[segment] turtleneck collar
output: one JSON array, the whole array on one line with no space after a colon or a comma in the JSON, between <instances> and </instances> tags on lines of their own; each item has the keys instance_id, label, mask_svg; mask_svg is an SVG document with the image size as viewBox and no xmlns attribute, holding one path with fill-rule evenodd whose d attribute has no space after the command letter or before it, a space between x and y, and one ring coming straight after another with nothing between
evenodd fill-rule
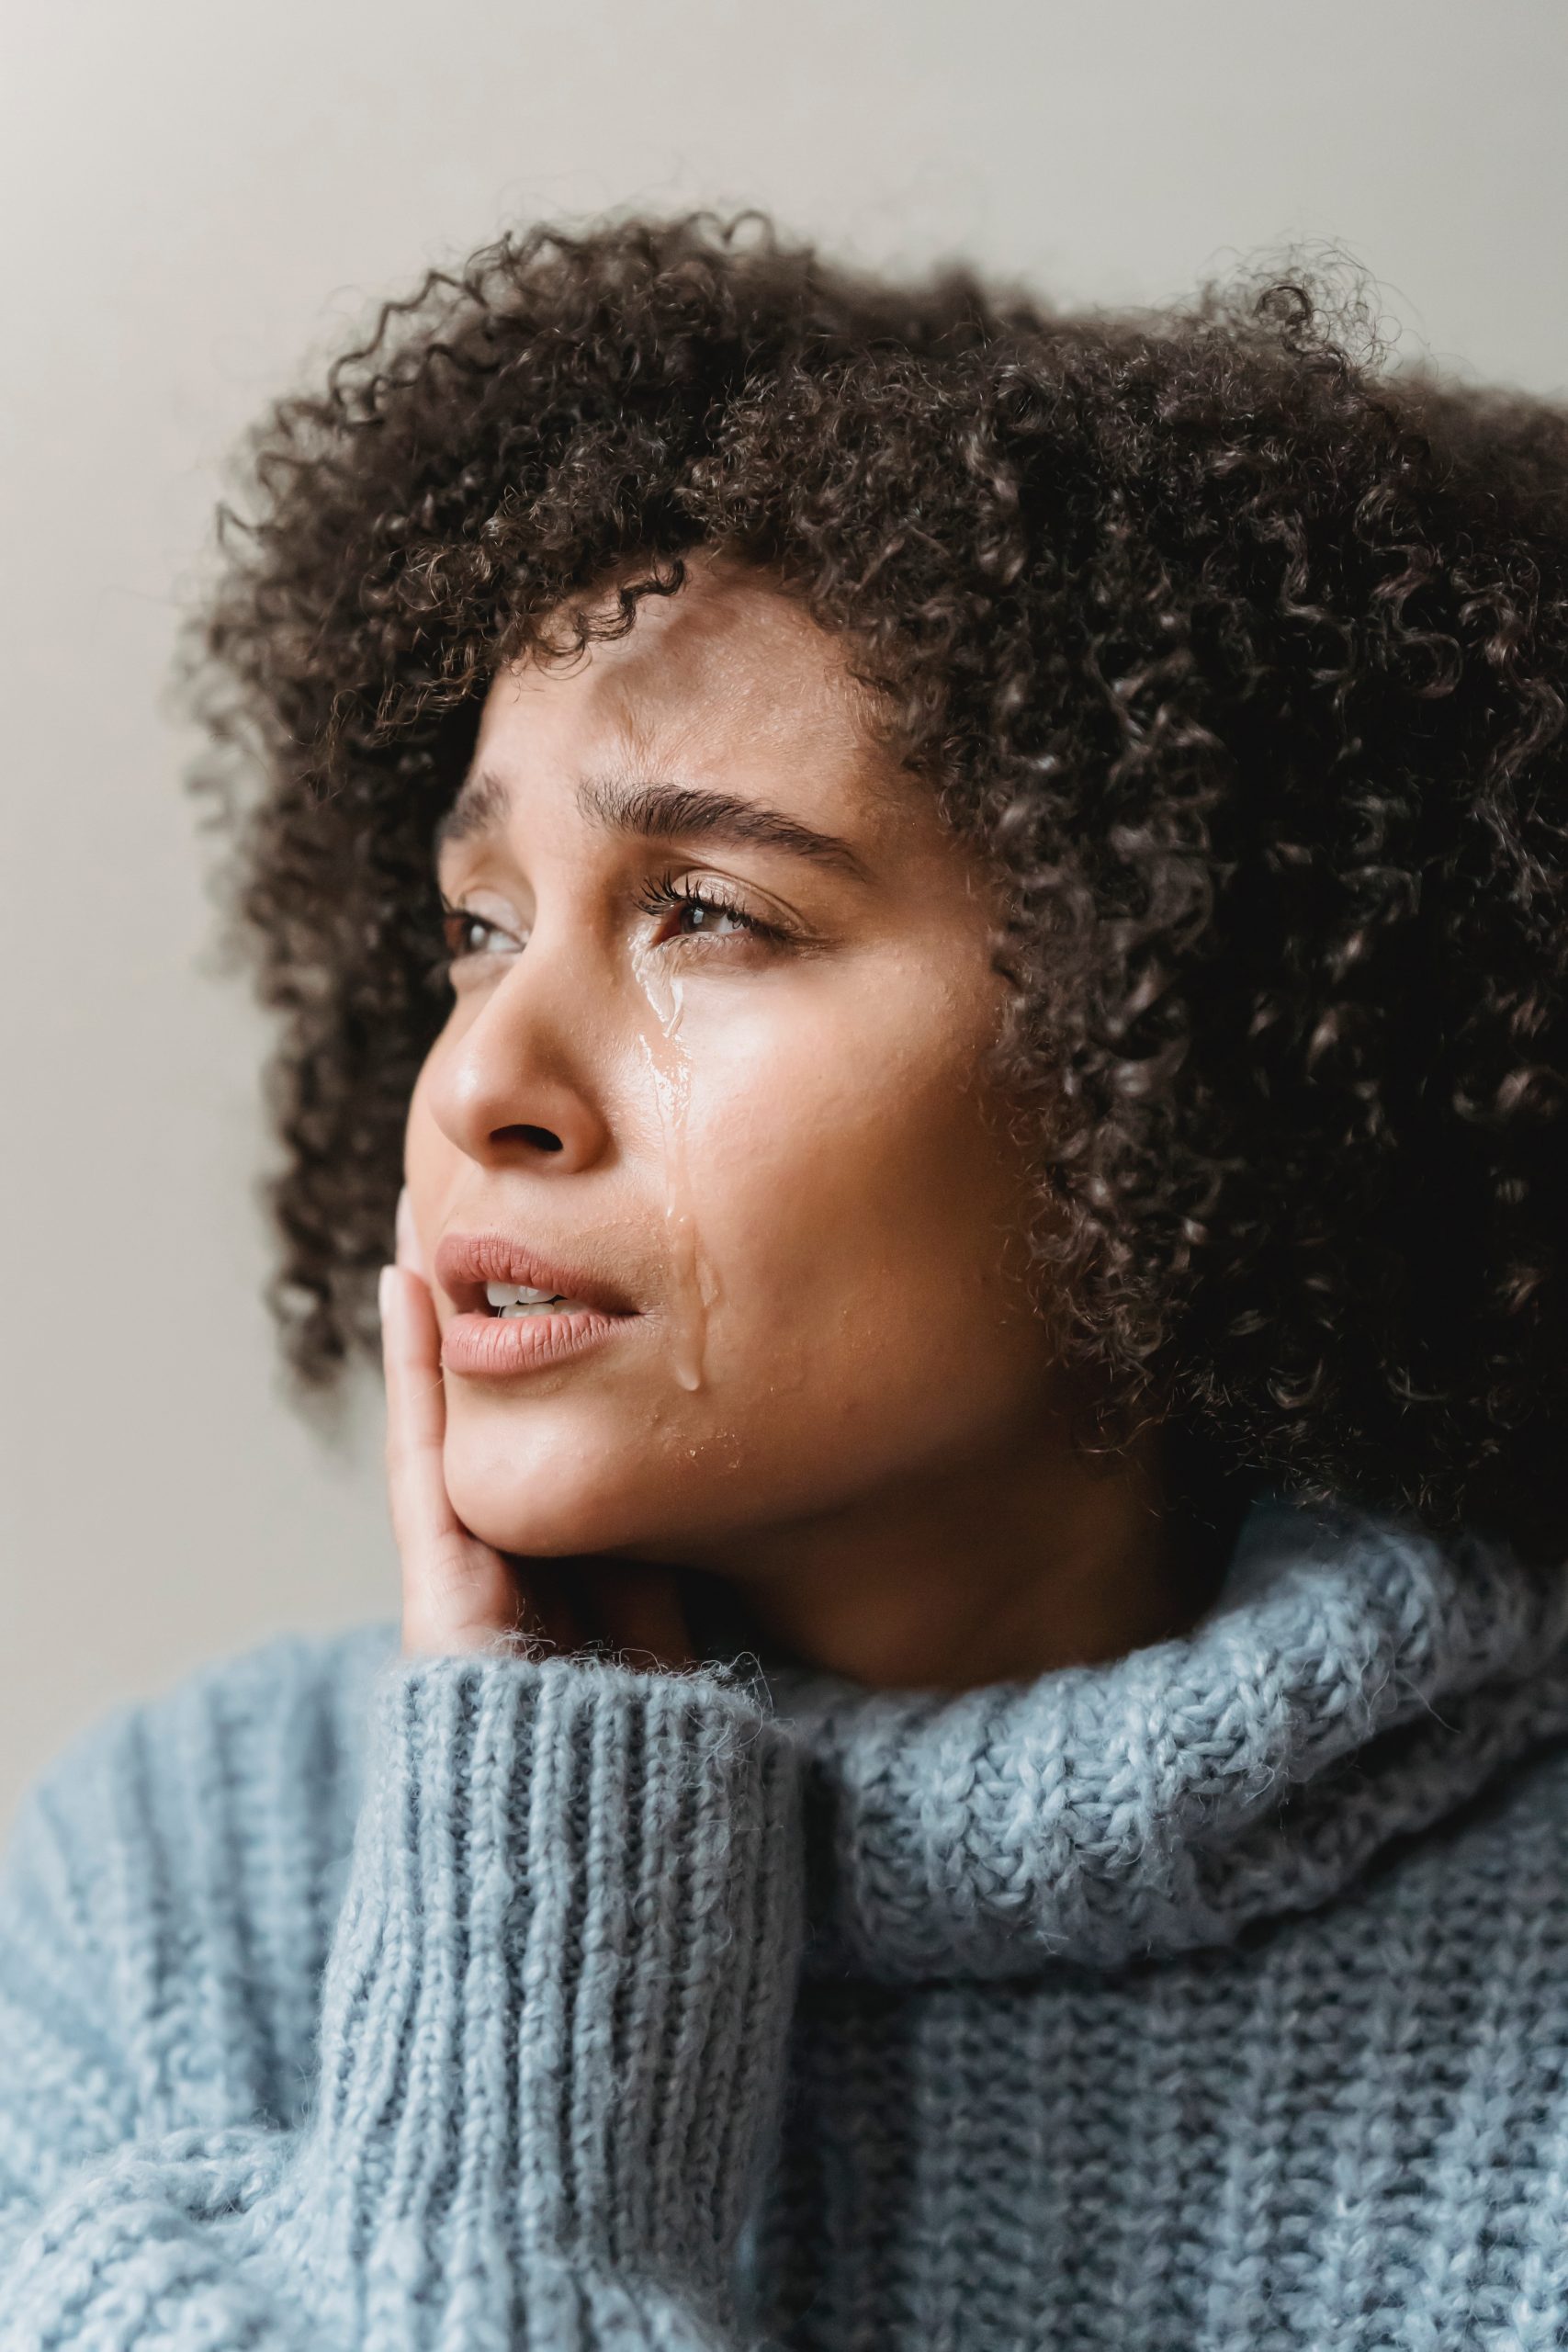
<instances>
[{"instance_id":1,"label":"turtleneck collar","mask_svg":"<svg viewBox=\"0 0 1568 2352\"><path fill-rule=\"evenodd\" d=\"M1102 1664L957 1693L874 1690L818 1671L773 1666L761 1678L778 1715L793 1724L807 1751L816 1894L808 1972L890 1981L1025 1974L1046 1960L1103 1965L1228 1941L1249 1922L1327 1901L1393 1839L1434 1824L1509 1764L1568 1731L1568 1572L1538 1573L1474 1537L1441 1544L1387 1520L1262 1498L1248 1512L1217 1596L1191 1631Z\"/></svg>"}]
</instances>

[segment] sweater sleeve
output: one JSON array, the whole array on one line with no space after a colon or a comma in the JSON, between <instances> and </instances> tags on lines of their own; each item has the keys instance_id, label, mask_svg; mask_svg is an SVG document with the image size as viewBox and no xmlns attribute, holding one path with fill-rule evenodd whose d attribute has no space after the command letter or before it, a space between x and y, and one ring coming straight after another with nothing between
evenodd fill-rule
<instances>
[{"instance_id":1,"label":"sweater sleeve","mask_svg":"<svg viewBox=\"0 0 1568 2352\"><path fill-rule=\"evenodd\" d=\"M91 1975L104 1965L82 1915L83 1859L52 1847L35 1805L0 1883L0 2346L369 2351L594 2352L612 2346L727 2352L751 2340L734 2290L737 2251L776 2120L802 1929L798 1770L782 1729L718 1677L646 1674L599 1661L486 1657L388 1661L371 1686L365 1781L344 1889L321 1982L315 2087L299 2126L287 2130L242 2116L149 2131L130 2069L95 2015ZM138 1956L155 2005L156 1955Z\"/></svg>"}]
</instances>

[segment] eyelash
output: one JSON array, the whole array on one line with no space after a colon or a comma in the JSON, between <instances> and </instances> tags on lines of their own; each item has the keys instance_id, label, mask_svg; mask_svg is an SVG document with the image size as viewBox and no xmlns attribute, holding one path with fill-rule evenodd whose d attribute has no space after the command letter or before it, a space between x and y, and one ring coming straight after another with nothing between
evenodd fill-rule
<instances>
[{"instance_id":1,"label":"eyelash","mask_svg":"<svg viewBox=\"0 0 1568 2352\"><path fill-rule=\"evenodd\" d=\"M716 887L684 888L668 873L644 885L634 901L641 910L653 914L677 907L699 907L711 913L727 915L749 935L783 944L789 935L780 927L766 922L746 910L739 902ZM445 956L437 959L434 977L443 976L449 966L479 950L466 950L459 944L467 928L477 925L498 930L478 912L441 900ZM688 940L704 936L699 931L676 935Z\"/></svg>"},{"instance_id":2,"label":"eyelash","mask_svg":"<svg viewBox=\"0 0 1568 2352\"><path fill-rule=\"evenodd\" d=\"M440 978L449 965L465 960L468 955L483 952L466 948L462 944L464 934L470 926L477 926L490 930L500 930L502 926L491 922L475 911L442 899L441 904L441 928L445 950L435 960L434 977Z\"/></svg>"},{"instance_id":3,"label":"eyelash","mask_svg":"<svg viewBox=\"0 0 1568 2352\"><path fill-rule=\"evenodd\" d=\"M635 902L645 911L655 913L673 907L698 906L711 912L727 914L750 935L782 942L786 935L782 929L749 913L739 901L716 886L683 889L671 873L667 873L644 886ZM688 938L703 935L695 933L679 935Z\"/></svg>"}]
</instances>

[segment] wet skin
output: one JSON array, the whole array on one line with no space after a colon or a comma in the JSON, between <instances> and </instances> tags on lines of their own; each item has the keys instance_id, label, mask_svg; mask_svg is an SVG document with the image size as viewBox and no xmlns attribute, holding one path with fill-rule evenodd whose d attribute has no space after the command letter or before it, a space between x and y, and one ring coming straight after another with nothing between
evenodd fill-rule
<instances>
[{"instance_id":1,"label":"wet skin","mask_svg":"<svg viewBox=\"0 0 1568 2352\"><path fill-rule=\"evenodd\" d=\"M874 744L839 644L761 576L703 559L675 598L645 600L632 632L557 669L531 662L498 676L487 699L470 774L438 852L453 956L451 1012L413 1090L406 1132L406 1260L430 1269L443 1236L494 1230L614 1283L636 1310L602 1345L503 1379L436 1367L455 1302L407 1273L393 1279L389 1455L423 1461L421 1498L402 1498L404 1562L446 1510L481 1558L507 1555L512 1590L543 1560L613 1563L621 1587L690 1567L734 1586L758 1626L793 1653L869 1681L965 1685L1117 1652L1170 1628L1156 1466L1146 1445L1108 1471L1077 1453L1058 1342L1021 1280L1027 1153L985 1070L1007 998L990 952L994 903L984 870L942 828L931 796ZM743 821L703 824L691 794L726 796Z\"/></svg>"}]
</instances>

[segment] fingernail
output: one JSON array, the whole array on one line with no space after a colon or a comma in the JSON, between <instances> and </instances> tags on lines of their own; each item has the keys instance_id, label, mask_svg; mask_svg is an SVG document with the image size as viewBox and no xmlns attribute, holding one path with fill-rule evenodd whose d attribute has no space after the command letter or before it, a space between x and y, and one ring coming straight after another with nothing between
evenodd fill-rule
<instances>
[{"instance_id":1,"label":"fingernail","mask_svg":"<svg viewBox=\"0 0 1568 2352\"><path fill-rule=\"evenodd\" d=\"M379 1272L378 1291L378 1311L382 1323L387 1321L396 1269L390 1265L383 1265Z\"/></svg>"}]
</instances>

